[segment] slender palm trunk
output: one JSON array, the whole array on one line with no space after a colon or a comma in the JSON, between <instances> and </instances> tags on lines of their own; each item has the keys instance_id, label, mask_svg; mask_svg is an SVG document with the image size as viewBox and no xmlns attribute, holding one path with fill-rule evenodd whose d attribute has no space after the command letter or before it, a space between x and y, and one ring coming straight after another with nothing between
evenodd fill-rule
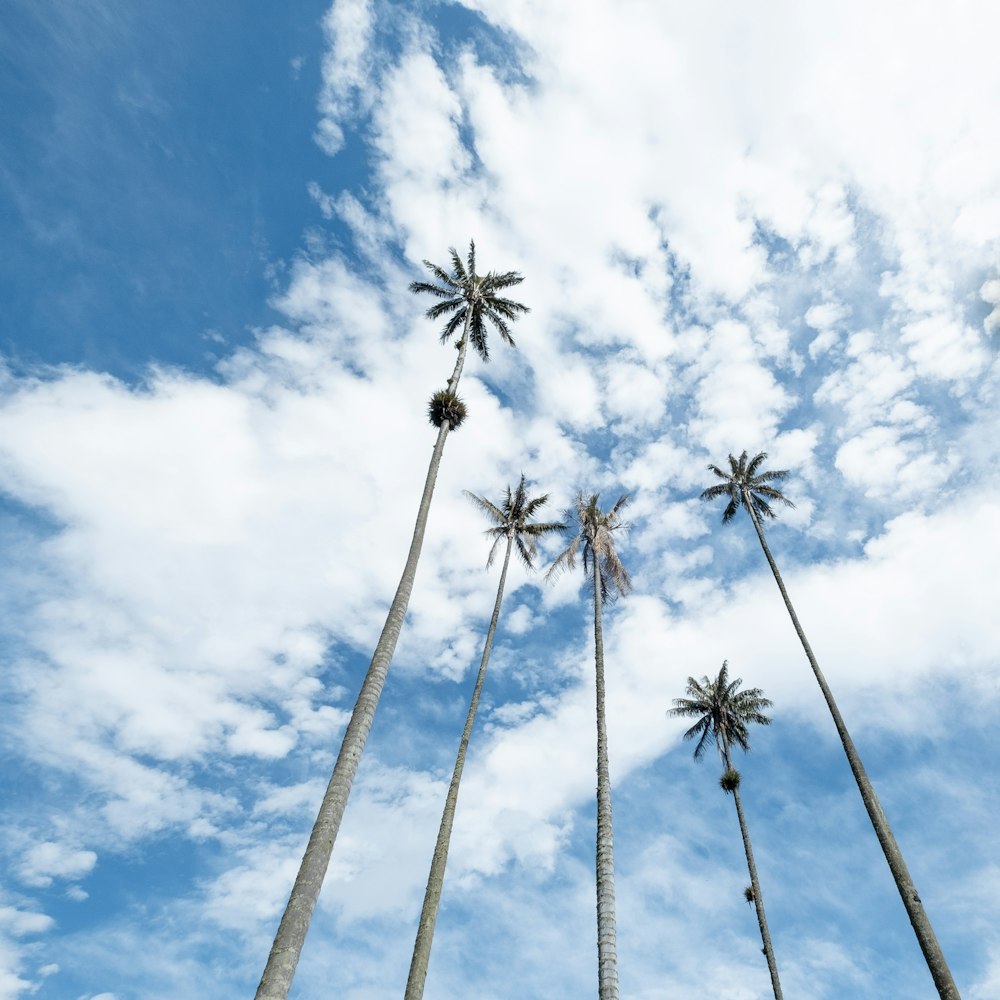
<instances>
[{"instance_id":1,"label":"slender palm trunk","mask_svg":"<svg viewBox=\"0 0 1000 1000\"><path fill-rule=\"evenodd\" d=\"M434 487L450 424L446 419L440 427L431 458L406 563L343 739L341 748L255 996L255 1000L286 1000L325 875L349 795L370 730L407 609L422 545ZM464 364L468 340L468 318L455 368L448 382L449 391L455 392Z\"/></svg>"},{"instance_id":2,"label":"slender palm trunk","mask_svg":"<svg viewBox=\"0 0 1000 1000\"><path fill-rule=\"evenodd\" d=\"M408 979L404 996L405 1000L421 1000L423 993L443 885L461 778L483 686L501 608L513 540L513 536L509 535L494 608L465 724L460 741L454 769L440 825L426 888Z\"/></svg>"},{"instance_id":3,"label":"slender palm trunk","mask_svg":"<svg viewBox=\"0 0 1000 1000\"><path fill-rule=\"evenodd\" d=\"M765 955L767 960L775 1000L783 1000L774 951L766 918L764 905L747 825L742 807L739 785L732 789L747 861L755 907ZM734 771L729 750L728 741L723 733L722 753L726 770L730 772Z\"/></svg>"},{"instance_id":4,"label":"slender palm trunk","mask_svg":"<svg viewBox=\"0 0 1000 1000\"><path fill-rule=\"evenodd\" d=\"M594 614L597 734L597 808L596 875L599 979L599 1000L619 1000L617 963L613 836L612 811L607 729L606 725L604 659L602 624L602 599L598 559L594 557Z\"/></svg>"},{"instance_id":5,"label":"slender palm trunk","mask_svg":"<svg viewBox=\"0 0 1000 1000\"><path fill-rule=\"evenodd\" d=\"M832 716L862 798L939 995L944 1000L960 1000L960 995L934 931L880 803L829 687L807 640L765 539L764 533L749 497L745 496L746 504L763 550L796 631Z\"/></svg>"}]
</instances>

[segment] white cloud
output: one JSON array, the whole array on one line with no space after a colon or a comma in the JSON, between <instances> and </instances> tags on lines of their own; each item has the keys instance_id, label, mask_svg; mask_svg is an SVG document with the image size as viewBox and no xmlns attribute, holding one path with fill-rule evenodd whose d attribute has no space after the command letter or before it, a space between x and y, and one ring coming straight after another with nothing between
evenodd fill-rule
<instances>
[{"instance_id":1,"label":"white cloud","mask_svg":"<svg viewBox=\"0 0 1000 1000\"><path fill-rule=\"evenodd\" d=\"M614 363L607 370L607 387L604 397L610 414L623 419L630 424L656 426L662 418L665 410L667 394L669 390L667 379L655 370L638 364Z\"/></svg>"},{"instance_id":2,"label":"white cloud","mask_svg":"<svg viewBox=\"0 0 1000 1000\"><path fill-rule=\"evenodd\" d=\"M20 879L27 885L43 887L51 885L54 878L77 880L88 874L93 868L97 859L96 853L88 850L75 850L64 845L48 841L34 845L25 853L19 871Z\"/></svg>"},{"instance_id":3,"label":"white cloud","mask_svg":"<svg viewBox=\"0 0 1000 1000\"><path fill-rule=\"evenodd\" d=\"M353 110L353 101L365 94L369 71L368 60L372 31L372 5L370 0L338 0L328 9L323 25L331 47L323 59L322 73L324 85L319 101L320 118L315 135L316 141L325 152L332 156L340 151L344 143L343 125Z\"/></svg>"},{"instance_id":4,"label":"white cloud","mask_svg":"<svg viewBox=\"0 0 1000 1000\"><path fill-rule=\"evenodd\" d=\"M0 996L14 1000L24 994L36 992L39 984L25 978L25 968L34 948L23 939L52 931L56 922L44 913L6 904L5 897L0 896ZM39 975L47 975L40 970Z\"/></svg>"},{"instance_id":5,"label":"white cloud","mask_svg":"<svg viewBox=\"0 0 1000 1000\"><path fill-rule=\"evenodd\" d=\"M7 932L19 937L32 934L37 934L50 930L54 925L54 920L43 913L21 910L7 905L0 907L0 926Z\"/></svg>"},{"instance_id":6,"label":"white cloud","mask_svg":"<svg viewBox=\"0 0 1000 1000\"><path fill-rule=\"evenodd\" d=\"M747 445L752 452L774 438L781 415L787 410L791 402L788 392L779 384L771 370L758 358L749 330L741 324L723 320L708 333L704 350L695 366L702 374L696 390L696 414L691 423L691 431L701 445L713 454L741 451Z\"/></svg>"},{"instance_id":7,"label":"white cloud","mask_svg":"<svg viewBox=\"0 0 1000 1000\"><path fill-rule=\"evenodd\" d=\"M911 438L904 438L899 429L876 424L850 439L838 449L835 461L837 467L848 482L862 488L868 496L906 498L933 496L946 481L951 471L951 461L938 459L933 453L922 453L918 442Z\"/></svg>"},{"instance_id":8,"label":"white cloud","mask_svg":"<svg viewBox=\"0 0 1000 1000\"><path fill-rule=\"evenodd\" d=\"M1000 326L1000 279L990 279L980 287L980 295L983 301L994 306L993 310L989 314L984 321L985 331L990 332Z\"/></svg>"},{"instance_id":9,"label":"white cloud","mask_svg":"<svg viewBox=\"0 0 1000 1000\"><path fill-rule=\"evenodd\" d=\"M528 605L522 603L512 610L504 612L503 618L504 630L512 635L522 635L538 624L539 620Z\"/></svg>"}]
</instances>

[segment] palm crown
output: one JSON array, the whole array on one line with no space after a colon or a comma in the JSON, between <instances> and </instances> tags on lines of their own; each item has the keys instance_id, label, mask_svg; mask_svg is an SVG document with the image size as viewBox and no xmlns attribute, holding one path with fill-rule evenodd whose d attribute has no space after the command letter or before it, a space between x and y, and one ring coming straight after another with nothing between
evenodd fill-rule
<instances>
[{"instance_id":1,"label":"palm crown","mask_svg":"<svg viewBox=\"0 0 1000 1000\"><path fill-rule=\"evenodd\" d=\"M548 533L565 529L566 525L561 522L532 522L532 518L548 500L548 494L529 499L526 492L525 476L522 474L517 488L513 492L508 485L505 499L499 507L487 499L466 491L462 492L495 524L484 533L494 539L487 562L487 568L492 565L498 549L505 539L512 538L521 561L528 569L534 568L534 560L537 555L536 539Z\"/></svg>"},{"instance_id":2,"label":"palm crown","mask_svg":"<svg viewBox=\"0 0 1000 1000\"><path fill-rule=\"evenodd\" d=\"M787 470L759 471L767 456L766 452L760 452L748 461L748 453L744 450L737 460L731 453L728 457L731 471L727 473L714 464L707 468L724 481L703 491L700 496L700 500L712 500L722 497L728 497L728 503L723 514L723 522L729 522L742 506L750 513L771 518L776 516L770 502L775 502L790 507L794 506L773 483L782 481L788 474Z\"/></svg>"},{"instance_id":3,"label":"palm crown","mask_svg":"<svg viewBox=\"0 0 1000 1000\"><path fill-rule=\"evenodd\" d=\"M699 738L693 756L700 758L709 744L713 743L722 750L735 743L745 751L749 751L749 737L747 725L753 723L767 725L772 721L762 712L772 704L759 688L739 690L743 679L728 680L728 661L724 661L717 678L712 680L705 676L700 682L689 676L686 690L689 697L674 700L675 707L668 711L670 715L697 719L694 725L684 733L684 739Z\"/></svg>"},{"instance_id":4,"label":"palm crown","mask_svg":"<svg viewBox=\"0 0 1000 1000\"><path fill-rule=\"evenodd\" d=\"M529 310L528 306L497 294L505 289L518 285L524 280L520 273L513 271L499 273L491 271L484 275L476 274L475 243L471 240L466 264L454 248L449 248L453 271L449 273L443 268L424 259L424 264L440 284L415 280L408 288L413 293L428 293L442 300L426 310L426 317L433 320L449 316L441 333L441 343L446 342L468 323L469 340L483 361L489 360L485 320L489 321L496 329L505 343L515 346L508 326Z\"/></svg>"},{"instance_id":5,"label":"palm crown","mask_svg":"<svg viewBox=\"0 0 1000 1000\"><path fill-rule=\"evenodd\" d=\"M567 547L556 559L546 576L551 577L566 568L573 569L576 557L582 545L584 569L589 574L592 562L596 568L600 579L602 601L608 601L619 595L627 594L632 588L630 575L618 557L613 532L627 528L621 516L621 512L631 499L628 494L623 495L608 512L602 511L598 504L599 494L587 496L581 492L576 495L573 507L569 513L577 522L577 532Z\"/></svg>"}]
</instances>

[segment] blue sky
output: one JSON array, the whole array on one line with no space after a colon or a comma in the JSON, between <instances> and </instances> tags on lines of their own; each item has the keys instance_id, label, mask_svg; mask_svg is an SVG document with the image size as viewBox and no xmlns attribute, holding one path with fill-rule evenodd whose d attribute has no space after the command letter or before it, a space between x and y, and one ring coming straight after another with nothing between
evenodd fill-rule
<instances>
[{"instance_id":1,"label":"blue sky","mask_svg":"<svg viewBox=\"0 0 1000 1000\"><path fill-rule=\"evenodd\" d=\"M579 490L635 495L620 552L636 584L605 621L618 877L619 962L623 996L756 1000L769 995L735 817L710 759L696 764L668 710L689 677L716 673L722 662L774 700L773 721L742 765L744 797L785 993L805 1000L930 998L935 994L822 702L748 523L726 525L696 497L729 452L767 450L796 504L769 532L793 599L879 792L964 998L1000 996L996 783L984 775L1000 741L1000 626L996 617L1000 495L996 338L1000 325L1000 78L997 15L976 4L711 5L693 12L650 2L391 4L353 0L287 6L13 2L0 15L0 468L3 881L0 885L0 998L116 1000L251 996L404 557L433 436L424 409L453 362L406 286L474 236L483 266L525 274L516 351L492 341L490 366L471 360L462 387L471 417L448 442L409 614L292 993L375 1000L402 994L432 844L496 583L480 518L461 490L497 498L523 471L558 513ZM582 574L546 584L514 569L465 778L427 990L435 998L577 997L594 993L592 634Z\"/></svg>"}]
</instances>

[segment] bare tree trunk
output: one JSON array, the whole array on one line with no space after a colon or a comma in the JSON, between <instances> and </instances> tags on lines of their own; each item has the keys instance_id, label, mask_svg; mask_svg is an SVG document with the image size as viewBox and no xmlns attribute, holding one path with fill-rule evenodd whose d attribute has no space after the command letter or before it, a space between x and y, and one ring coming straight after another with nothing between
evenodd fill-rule
<instances>
[{"instance_id":1,"label":"bare tree trunk","mask_svg":"<svg viewBox=\"0 0 1000 1000\"><path fill-rule=\"evenodd\" d=\"M764 533L749 496L744 491L744 499L765 555L795 629L830 711L864 803L939 995L944 1000L960 1000L960 995L934 931L880 803L830 689L807 640L765 539Z\"/></svg>"},{"instance_id":2,"label":"bare tree trunk","mask_svg":"<svg viewBox=\"0 0 1000 1000\"><path fill-rule=\"evenodd\" d=\"M441 425L431 458L405 566L343 739L341 748L279 926L254 1000L286 1000L327 869L349 795L370 730L407 609L421 550L434 487L450 424L446 419ZM468 341L468 318L455 368L448 382L449 391L455 392L464 365Z\"/></svg>"},{"instance_id":3,"label":"bare tree trunk","mask_svg":"<svg viewBox=\"0 0 1000 1000\"><path fill-rule=\"evenodd\" d=\"M765 913L764 905L747 825L742 807L738 782L732 791L737 812L750 877L754 903L763 945L763 949L767 960L775 1000L783 1000L776 961ZM722 752L726 771L735 772L731 760L727 738L723 735Z\"/></svg>"},{"instance_id":4,"label":"bare tree trunk","mask_svg":"<svg viewBox=\"0 0 1000 1000\"><path fill-rule=\"evenodd\" d=\"M619 1000L617 964L613 836L612 810L607 730L605 708L605 687L602 621L602 601L599 560L594 556L594 614L597 734L597 815L596 870L599 980L599 1000Z\"/></svg>"},{"instance_id":5,"label":"bare tree trunk","mask_svg":"<svg viewBox=\"0 0 1000 1000\"><path fill-rule=\"evenodd\" d=\"M460 741L454 769L443 813L426 888L405 994L405 1000L422 1000L444 879L461 778L483 686L501 608L513 540L513 536L509 535L494 608L465 724Z\"/></svg>"}]
</instances>

